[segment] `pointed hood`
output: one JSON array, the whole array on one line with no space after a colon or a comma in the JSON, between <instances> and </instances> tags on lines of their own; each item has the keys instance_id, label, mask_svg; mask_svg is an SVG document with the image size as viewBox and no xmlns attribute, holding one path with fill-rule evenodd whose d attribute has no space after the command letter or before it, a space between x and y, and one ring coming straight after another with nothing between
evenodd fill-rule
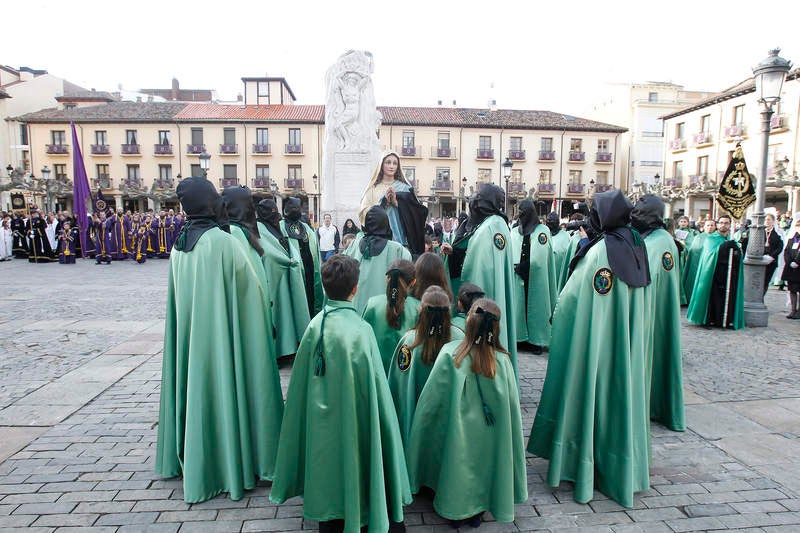
<instances>
[{"instance_id":1,"label":"pointed hood","mask_svg":"<svg viewBox=\"0 0 800 533\"><path fill-rule=\"evenodd\" d=\"M184 211L187 215L187 220L182 228L175 245L175 249L186 252L191 252L202 234L211 229L217 227L229 233L228 218L222 199L214 186L207 179L200 177L190 177L182 180L177 187L176 192Z\"/></svg>"},{"instance_id":2,"label":"pointed hood","mask_svg":"<svg viewBox=\"0 0 800 533\"><path fill-rule=\"evenodd\" d=\"M362 255L366 258L373 257L379 255L386 246L387 242L393 238L388 216L385 210L379 206L373 206L366 214L363 230L365 234L359 245Z\"/></svg>"},{"instance_id":3,"label":"pointed hood","mask_svg":"<svg viewBox=\"0 0 800 533\"><path fill-rule=\"evenodd\" d=\"M517 229L521 235L525 236L530 235L539 223L538 215L535 208L533 201L529 199L524 199L519 205L519 215Z\"/></svg>"},{"instance_id":4,"label":"pointed hood","mask_svg":"<svg viewBox=\"0 0 800 533\"><path fill-rule=\"evenodd\" d=\"M242 228L244 231L250 246L258 252L259 256L263 255L264 251L259 242L260 235L258 230L255 207L250 189L246 186L226 187L222 193L222 198L226 208L230 222Z\"/></svg>"}]
</instances>

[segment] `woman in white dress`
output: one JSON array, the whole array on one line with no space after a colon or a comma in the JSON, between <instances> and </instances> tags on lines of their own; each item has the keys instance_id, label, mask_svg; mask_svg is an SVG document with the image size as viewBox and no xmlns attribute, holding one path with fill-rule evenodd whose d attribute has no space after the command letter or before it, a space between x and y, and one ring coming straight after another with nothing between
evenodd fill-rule
<instances>
[{"instance_id":1,"label":"woman in white dress","mask_svg":"<svg viewBox=\"0 0 800 533\"><path fill-rule=\"evenodd\" d=\"M11 220L10 216L5 216L0 224L0 261L4 261L11 260L13 253L13 234L10 226Z\"/></svg>"}]
</instances>

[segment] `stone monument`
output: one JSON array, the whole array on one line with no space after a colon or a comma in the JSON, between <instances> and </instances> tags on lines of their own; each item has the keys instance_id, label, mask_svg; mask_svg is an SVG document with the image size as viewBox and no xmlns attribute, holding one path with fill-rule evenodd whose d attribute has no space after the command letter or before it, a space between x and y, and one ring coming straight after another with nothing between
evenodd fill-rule
<instances>
[{"instance_id":1,"label":"stone monument","mask_svg":"<svg viewBox=\"0 0 800 533\"><path fill-rule=\"evenodd\" d=\"M362 194L378 162L380 147L377 134L382 118L376 107L371 75L374 68L372 53L366 51L350 50L338 58L335 64L329 68L326 74L327 98L325 112L325 131L321 188L321 205L323 213L331 213L336 224L341 228L347 217L358 221L358 212Z\"/></svg>"}]
</instances>

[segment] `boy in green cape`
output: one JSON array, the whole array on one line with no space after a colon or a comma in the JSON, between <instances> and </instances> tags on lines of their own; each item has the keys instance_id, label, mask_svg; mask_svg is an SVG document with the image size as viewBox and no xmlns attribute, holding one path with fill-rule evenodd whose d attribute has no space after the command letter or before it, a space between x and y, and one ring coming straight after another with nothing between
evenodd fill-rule
<instances>
[{"instance_id":1,"label":"boy in green cape","mask_svg":"<svg viewBox=\"0 0 800 533\"><path fill-rule=\"evenodd\" d=\"M320 531L344 531L356 533L365 525L371 533L403 529L403 505L412 502L398 424L375 337L369 325L360 318L351 302L357 291L359 264L353 258L335 254L322 267L322 281L328 300L322 312L312 319L298 349L289 386L273 484L270 499L279 504L294 496L302 495L304 499L303 517L320 522Z\"/></svg>"}]
</instances>

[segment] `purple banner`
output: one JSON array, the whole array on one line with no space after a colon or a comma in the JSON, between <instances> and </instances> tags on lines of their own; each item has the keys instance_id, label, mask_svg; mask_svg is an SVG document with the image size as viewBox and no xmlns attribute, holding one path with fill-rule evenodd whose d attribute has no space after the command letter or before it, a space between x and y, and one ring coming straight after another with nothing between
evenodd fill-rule
<instances>
[{"instance_id":1,"label":"purple banner","mask_svg":"<svg viewBox=\"0 0 800 533\"><path fill-rule=\"evenodd\" d=\"M79 227L79 231L82 255L86 258L86 239L89 222L87 210L87 203L91 195L83 158L75 127L71 121L72 143L74 148L73 153L73 209L76 221Z\"/></svg>"}]
</instances>

